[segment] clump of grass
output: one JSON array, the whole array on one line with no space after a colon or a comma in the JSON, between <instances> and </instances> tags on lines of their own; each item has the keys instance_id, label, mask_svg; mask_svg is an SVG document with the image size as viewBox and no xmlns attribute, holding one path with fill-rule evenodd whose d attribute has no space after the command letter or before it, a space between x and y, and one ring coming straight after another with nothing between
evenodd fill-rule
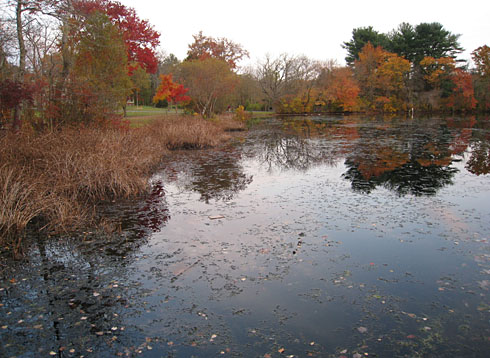
<instances>
[{"instance_id":1,"label":"clump of grass","mask_svg":"<svg viewBox=\"0 0 490 358\"><path fill-rule=\"evenodd\" d=\"M229 138L220 125L200 118L174 117L155 120L148 125L140 128L125 130L106 128L64 128L58 131L40 134L29 132L0 136L0 211L0 244L18 249L22 239L22 233L35 218L42 222L41 229L51 232L62 232L76 229L91 222L97 216L93 208L102 201L133 197L148 189L148 181L152 173L169 150L177 149L202 148L215 146Z\"/></svg>"}]
</instances>

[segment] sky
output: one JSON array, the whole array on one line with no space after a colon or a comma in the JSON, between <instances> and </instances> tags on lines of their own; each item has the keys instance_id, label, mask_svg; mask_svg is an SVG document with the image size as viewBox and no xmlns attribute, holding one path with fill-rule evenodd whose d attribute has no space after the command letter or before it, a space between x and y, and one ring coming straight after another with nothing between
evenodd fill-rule
<instances>
[{"instance_id":1,"label":"sky","mask_svg":"<svg viewBox=\"0 0 490 358\"><path fill-rule=\"evenodd\" d=\"M469 60L471 52L478 47L486 44L490 46L490 0L459 1L447 0L411 0L407 1L345 0L330 1L326 0L183 0L179 1L153 0L118 0L123 4L134 8L140 18L148 20L161 35L161 48L166 54L174 53L180 60L185 59L189 44L193 42L193 35L202 30L204 35L214 37L225 37L243 46L250 54L250 59L241 62L241 66L252 65L268 54L274 57L282 53L294 55L303 55L316 60L335 60L341 65L345 64L346 51L340 45L345 41L350 41L353 28L372 26L377 31L386 33L396 28L404 21L414 25L424 22L438 22L453 34L461 34L459 40L465 51L458 57Z\"/></svg>"}]
</instances>

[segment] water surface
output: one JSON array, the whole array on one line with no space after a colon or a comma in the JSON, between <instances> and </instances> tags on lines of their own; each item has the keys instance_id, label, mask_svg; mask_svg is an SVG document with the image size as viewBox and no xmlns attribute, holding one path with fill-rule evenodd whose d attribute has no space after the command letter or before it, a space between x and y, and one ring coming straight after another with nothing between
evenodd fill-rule
<instances>
[{"instance_id":1,"label":"water surface","mask_svg":"<svg viewBox=\"0 0 490 358\"><path fill-rule=\"evenodd\" d=\"M35 357L47 356L80 357L142 356L147 357L362 357L487 357L490 350L490 303L488 297L490 282L490 121L471 118L420 119L335 117L268 119L225 148L192 152L174 152L152 180L152 192L141 200L113 205L105 211L108 219L117 221L119 229L105 236L87 230L73 237L47 239L33 238L25 260L16 263L5 258L1 261L0 308L0 356Z\"/></svg>"}]
</instances>

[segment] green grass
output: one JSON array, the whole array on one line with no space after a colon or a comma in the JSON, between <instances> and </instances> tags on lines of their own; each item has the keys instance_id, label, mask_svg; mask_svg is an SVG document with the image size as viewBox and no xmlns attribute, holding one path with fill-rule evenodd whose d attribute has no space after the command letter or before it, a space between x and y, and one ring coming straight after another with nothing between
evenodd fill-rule
<instances>
[{"instance_id":1,"label":"green grass","mask_svg":"<svg viewBox=\"0 0 490 358\"><path fill-rule=\"evenodd\" d=\"M276 114L274 112L266 111L251 111L252 115L252 119L267 118L272 117Z\"/></svg>"},{"instance_id":2,"label":"green grass","mask_svg":"<svg viewBox=\"0 0 490 358\"><path fill-rule=\"evenodd\" d=\"M176 114L175 110L173 107L172 109L168 108L158 108L150 106L128 106L127 109L127 118L139 117L152 116L162 114ZM181 114L182 110L178 109L177 114Z\"/></svg>"},{"instance_id":3,"label":"green grass","mask_svg":"<svg viewBox=\"0 0 490 358\"><path fill-rule=\"evenodd\" d=\"M131 128L138 128L147 125L151 123L156 119L160 119L164 116L171 115L180 115L183 111L179 108L176 113L175 108L158 108L150 106L132 106L127 108L127 116L125 119L129 120Z\"/></svg>"}]
</instances>

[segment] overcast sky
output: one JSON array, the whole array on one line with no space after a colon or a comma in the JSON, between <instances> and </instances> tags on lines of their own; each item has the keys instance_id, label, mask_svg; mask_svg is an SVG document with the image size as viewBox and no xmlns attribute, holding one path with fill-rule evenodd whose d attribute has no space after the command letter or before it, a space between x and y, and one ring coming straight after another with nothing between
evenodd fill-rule
<instances>
[{"instance_id":1,"label":"overcast sky","mask_svg":"<svg viewBox=\"0 0 490 358\"><path fill-rule=\"evenodd\" d=\"M461 34L460 42L466 51L459 57L469 60L471 51L485 44L490 45L490 0L457 1L419 0L398 1L394 0L349 0L242 0L118 0L124 4L135 8L140 18L147 19L161 34L161 48L167 53L173 53L181 60L185 58L189 43L193 42L192 36L202 30L204 35L215 37L225 37L240 44L250 52L250 60L244 61L241 65L252 64L268 53L274 56L285 52L291 54L304 55L317 60L335 59L340 64L345 64L346 51L340 47L342 42L350 40L353 28L369 26L380 32L388 32L404 21L414 25L424 22L439 22L448 30L455 34Z\"/></svg>"}]
</instances>

